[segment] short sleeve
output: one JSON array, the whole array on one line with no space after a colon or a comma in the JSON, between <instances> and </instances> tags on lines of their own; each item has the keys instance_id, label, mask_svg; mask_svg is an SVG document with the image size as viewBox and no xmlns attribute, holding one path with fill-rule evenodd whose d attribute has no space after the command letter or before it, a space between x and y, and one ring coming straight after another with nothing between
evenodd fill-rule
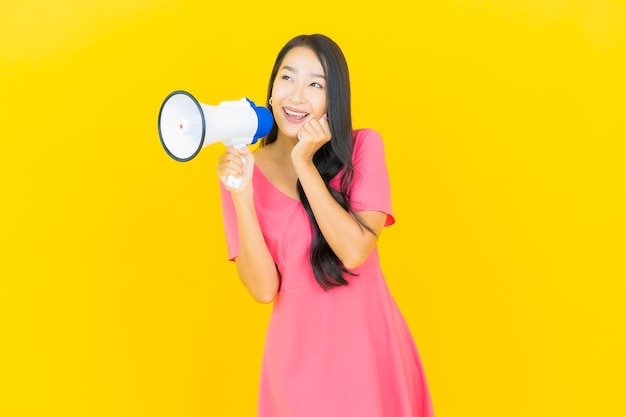
<instances>
[{"instance_id":1,"label":"short sleeve","mask_svg":"<svg viewBox=\"0 0 626 417\"><path fill-rule=\"evenodd\" d=\"M389 226L395 223L392 207L390 188L390 182L382 138L377 131L370 129L355 130L355 142L353 156L354 173L353 180L350 190L350 199L352 207L355 212L364 211L380 211L388 215L384 226Z\"/></svg>"},{"instance_id":2,"label":"short sleeve","mask_svg":"<svg viewBox=\"0 0 626 417\"><path fill-rule=\"evenodd\" d=\"M232 261L239 255L239 239L237 217L230 193L220 181L219 183L222 207L222 213L227 245L228 255L228 259Z\"/></svg>"}]
</instances>

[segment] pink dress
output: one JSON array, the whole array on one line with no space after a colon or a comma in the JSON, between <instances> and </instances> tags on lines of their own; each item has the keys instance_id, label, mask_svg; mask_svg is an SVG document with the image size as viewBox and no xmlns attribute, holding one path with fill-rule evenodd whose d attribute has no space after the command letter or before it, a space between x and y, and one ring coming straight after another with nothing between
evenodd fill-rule
<instances>
[{"instance_id":1,"label":"pink dress","mask_svg":"<svg viewBox=\"0 0 626 417\"><path fill-rule=\"evenodd\" d=\"M280 273L280 290L273 303L262 362L258 410L258 417L429 417L433 415L432 405L421 361L410 331L389 290L379 264L378 252L374 250L364 264L355 270L358 276L348 277L349 285L324 291L316 282L308 258L312 229L302 204L281 192L255 167L253 182L257 215L267 244ZM354 211L377 210L387 214L386 226L394 223L387 170L382 139L376 131L364 129L354 131L355 144L354 157L355 174L351 194ZM239 247L236 216L229 193L221 186L229 260L237 257Z\"/></svg>"}]
</instances>

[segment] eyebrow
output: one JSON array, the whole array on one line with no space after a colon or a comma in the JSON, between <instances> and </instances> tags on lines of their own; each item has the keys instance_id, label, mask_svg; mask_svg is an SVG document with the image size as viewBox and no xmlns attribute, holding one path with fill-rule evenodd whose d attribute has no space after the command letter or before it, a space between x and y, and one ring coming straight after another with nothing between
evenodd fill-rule
<instances>
[{"instance_id":1,"label":"eyebrow","mask_svg":"<svg viewBox=\"0 0 626 417\"><path fill-rule=\"evenodd\" d=\"M296 69L290 66L286 65L285 64L282 68L297 74L298 72ZM311 73L311 76L318 78L326 79L324 78L326 77L322 74L315 73Z\"/></svg>"}]
</instances>

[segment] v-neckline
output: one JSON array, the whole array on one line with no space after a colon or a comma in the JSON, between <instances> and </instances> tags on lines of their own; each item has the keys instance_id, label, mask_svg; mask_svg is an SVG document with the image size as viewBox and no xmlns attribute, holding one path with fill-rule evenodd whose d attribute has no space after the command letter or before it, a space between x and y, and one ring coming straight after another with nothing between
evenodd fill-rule
<instances>
[{"instance_id":1,"label":"v-neckline","mask_svg":"<svg viewBox=\"0 0 626 417\"><path fill-rule=\"evenodd\" d=\"M268 183L271 187L286 198L292 201L297 203L301 203L301 201L300 200L289 195L285 192L279 188L272 182L269 179L261 169L255 164L254 168L255 170L255 175L260 174L262 178L263 176L264 181Z\"/></svg>"}]
</instances>

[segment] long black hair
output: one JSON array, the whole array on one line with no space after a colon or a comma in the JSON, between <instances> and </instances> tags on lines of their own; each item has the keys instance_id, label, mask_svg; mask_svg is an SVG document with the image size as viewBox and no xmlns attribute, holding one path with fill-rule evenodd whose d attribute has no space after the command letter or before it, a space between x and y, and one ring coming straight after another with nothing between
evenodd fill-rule
<instances>
[{"instance_id":1,"label":"long black hair","mask_svg":"<svg viewBox=\"0 0 626 417\"><path fill-rule=\"evenodd\" d=\"M289 51L296 47L307 47L316 54L324 70L326 86L327 115L332 139L321 147L314 155L313 161L333 198L346 210L352 213L362 227L373 233L372 229L362 222L352 210L349 199L349 191L354 171L352 160L354 144L352 127L350 82L347 62L341 49L333 40L322 34L298 35L290 40L279 52L272 70L268 88L267 105L271 107L270 100L275 79L284 58ZM316 281L325 289L349 284L345 277L357 275L348 270L333 251L321 232L300 182L298 179L297 186L300 199L314 227L314 236L310 251L310 260ZM276 141L278 134L278 127L275 122L269 134L261 140L260 146L264 146ZM340 173L341 177L339 190L332 189L329 182Z\"/></svg>"}]
</instances>

